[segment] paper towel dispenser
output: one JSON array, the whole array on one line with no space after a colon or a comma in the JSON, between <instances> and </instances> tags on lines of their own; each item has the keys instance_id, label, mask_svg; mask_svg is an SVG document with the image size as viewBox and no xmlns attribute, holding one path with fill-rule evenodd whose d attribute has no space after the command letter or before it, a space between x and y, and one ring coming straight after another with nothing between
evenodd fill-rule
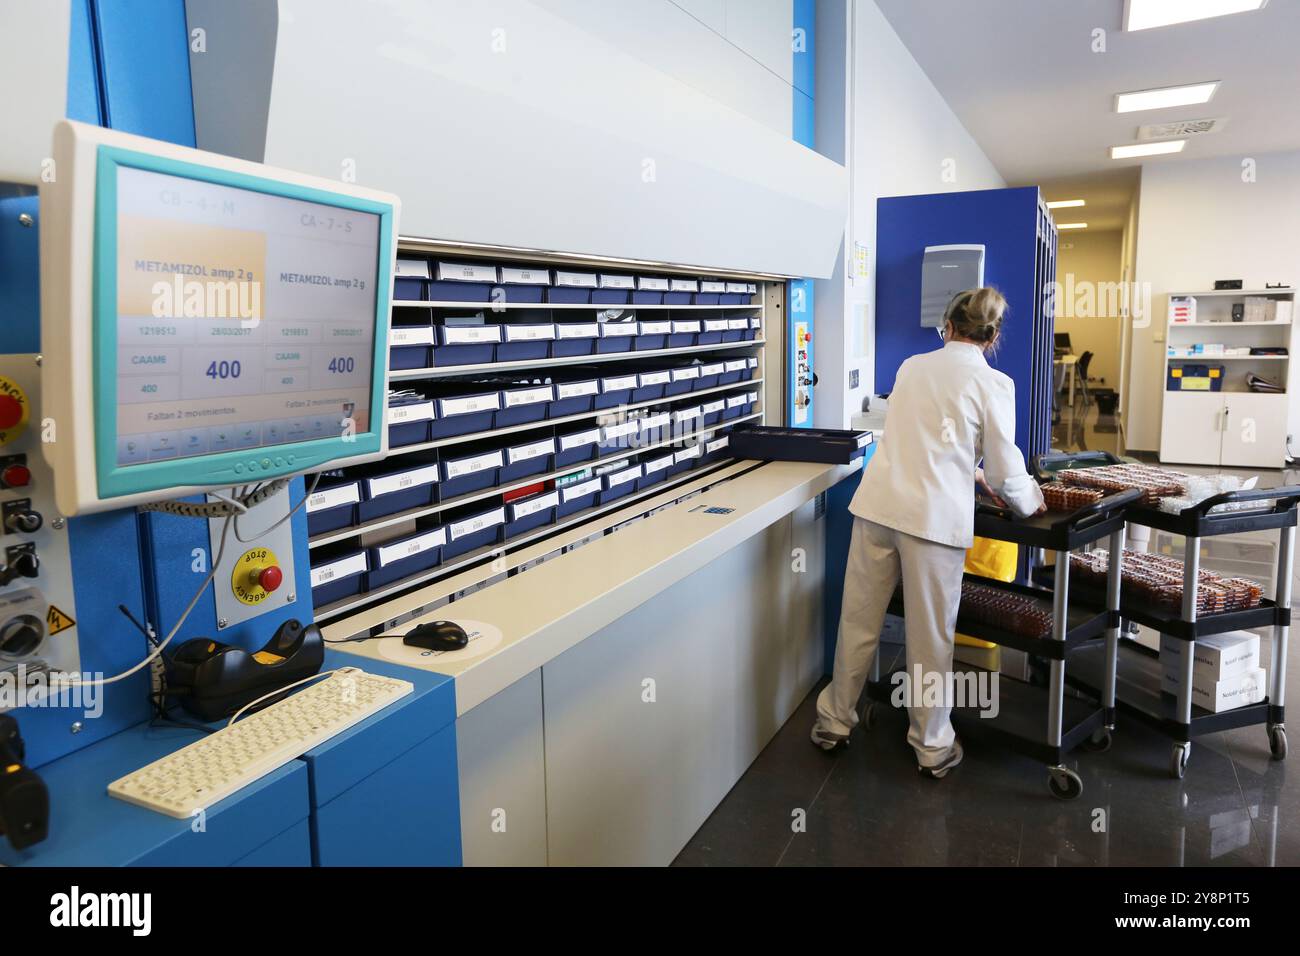
<instances>
[{"instance_id":1,"label":"paper towel dispenser","mask_svg":"<svg viewBox=\"0 0 1300 956\"><path fill-rule=\"evenodd\" d=\"M928 246L924 250L921 291L921 326L925 328L942 328L947 307L956 293L983 285L985 245L981 244L958 244L954 245Z\"/></svg>"}]
</instances>

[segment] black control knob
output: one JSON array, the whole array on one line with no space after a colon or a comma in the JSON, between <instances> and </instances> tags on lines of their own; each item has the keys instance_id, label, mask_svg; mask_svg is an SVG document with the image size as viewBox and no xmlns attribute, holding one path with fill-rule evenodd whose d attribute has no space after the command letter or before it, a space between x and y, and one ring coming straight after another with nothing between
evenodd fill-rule
<instances>
[{"instance_id":1,"label":"black control knob","mask_svg":"<svg viewBox=\"0 0 1300 956\"><path fill-rule=\"evenodd\" d=\"M31 534L39 530L43 524L43 516L38 512L30 510L26 511L14 511L5 517L5 526L10 532Z\"/></svg>"},{"instance_id":2,"label":"black control knob","mask_svg":"<svg viewBox=\"0 0 1300 956\"><path fill-rule=\"evenodd\" d=\"M44 636L43 623L37 618L27 615L22 615L11 619L0 626L0 654L12 657L21 657L33 653L39 646Z\"/></svg>"},{"instance_id":3,"label":"black control knob","mask_svg":"<svg viewBox=\"0 0 1300 956\"><path fill-rule=\"evenodd\" d=\"M29 578L34 578L38 576L40 567L40 561L35 551L27 550L14 554L9 563L9 571L14 575Z\"/></svg>"}]
</instances>

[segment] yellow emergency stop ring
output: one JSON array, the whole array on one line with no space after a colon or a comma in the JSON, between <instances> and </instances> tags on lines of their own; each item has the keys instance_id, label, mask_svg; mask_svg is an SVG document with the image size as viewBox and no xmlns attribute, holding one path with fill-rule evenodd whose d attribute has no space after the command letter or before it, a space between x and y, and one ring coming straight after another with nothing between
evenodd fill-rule
<instances>
[{"instance_id":1,"label":"yellow emergency stop ring","mask_svg":"<svg viewBox=\"0 0 1300 956\"><path fill-rule=\"evenodd\" d=\"M255 606L265 601L272 593L260 584L259 575L265 568L281 565L272 549L262 547L247 550L237 561L231 575L231 591L238 600L246 605Z\"/></svg>"},{"instance_id":2,"label":"yellow emergency stop ring","mask_svg":"<svg viewBox=\"0 0 1300 956\"><path fill-rule=\"evenodd\" d=\"M29 422L30 414L30 402L25 392L19 384L6 376L0 375L0 395L6 395L16 400L21 408L21 417L18 423L6 429L0 430L0 445L4 445L19 437L25 430Z\"/></svg>"}]
</instances>

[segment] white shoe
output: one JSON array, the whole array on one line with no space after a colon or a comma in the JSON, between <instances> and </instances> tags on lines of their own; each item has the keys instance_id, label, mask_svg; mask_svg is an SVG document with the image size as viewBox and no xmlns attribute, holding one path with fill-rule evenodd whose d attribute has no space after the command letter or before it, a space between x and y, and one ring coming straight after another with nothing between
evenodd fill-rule
<instances>
[{"instance_id":1,"label":"white shoe","mask_svg":"<svg viewBox=\"0 0 1300 956\"><path fill-rule=\"evenodd\" d=\"M944 758L936 765L929 767L918 765L918 770L922 775L937 779L941 779L962 762L964 751L959 739L955 739Z\"/></svg>"},{"instance_id":2,"label":"white shoe","mask_svg":"<svg viewBox=\"0 0 1300 956\"><path fill-rule=\"evenodd\" d=\"M849 738L847 734L840 734L828 731L822 728L820 720L818 720L812 729L810 737L813 744L828 752L833 752L848 747Z\"/></svg>"}]
</instances>

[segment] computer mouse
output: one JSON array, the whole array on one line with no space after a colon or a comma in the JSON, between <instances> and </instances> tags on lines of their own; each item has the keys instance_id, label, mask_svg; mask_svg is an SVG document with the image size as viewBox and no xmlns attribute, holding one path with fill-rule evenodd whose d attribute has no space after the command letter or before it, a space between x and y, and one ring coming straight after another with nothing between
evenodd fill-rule
<instances>
[{"instance_id":1,"label":"computer mouse","mask_svg":"<svg viewBox=\"0 0 1300 956\"><path fill-rule=\"evenodd\" d=\"M468 633L456 623L444 620L419 624L402 638L405 645L436 651L452 651L464 648L468 643Z\"/></svg>"}]
</instances>

